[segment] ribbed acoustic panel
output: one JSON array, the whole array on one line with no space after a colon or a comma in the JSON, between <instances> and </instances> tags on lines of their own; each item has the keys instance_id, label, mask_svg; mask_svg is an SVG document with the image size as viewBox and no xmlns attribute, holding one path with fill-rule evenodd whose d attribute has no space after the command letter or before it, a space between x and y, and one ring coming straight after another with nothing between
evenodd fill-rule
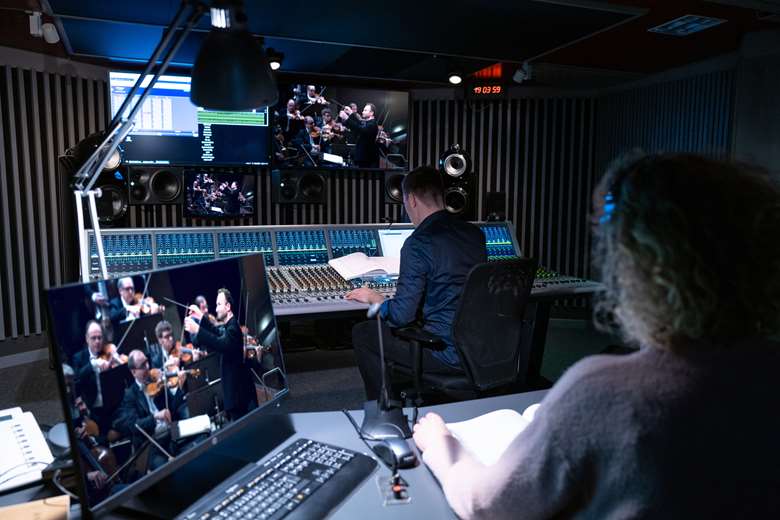
<instances>
[{"instance_id":1,"label":"ribbed acoustic panel","mask_svg":"<svg viewBox=\"0 0 780 520\"><path fill-rule=\"evenodd\" d=\"M427 164L436 165L439 155L452 143L460 143L473 157L478 189L477 216L481 220L487 215L483 195L489 192L503 192L506 200L507 218L514 222L523 254L537 259L540 265L571 275L587 277L589 273L589 244L587 218L594 175L594 145L595 103L592 98L525 98L502 101L469 102L450 100L417 100L413 105L411 165L418 166Z\"/></svg>"},{"instance_id":2,"label":"ribbed acoustic panel","mask_svg":"<svg viewBox=\"0 0 780 520\"><path fill-rule=\"evenodd\" d=\"M59 216L57 210L56 157L88 134L103 128L106 114L107 91L105 82L0 65L0 218L2 261L0 276L0 340L40 333L44 327L45 317L40 296L42 289L61 283L62 248L59 239Z\"/></svg>"},{"instance_id":3,"label":"ribbed acoustic panel","mask_svg":"<svg viewBox=\"0 0 780 520\"><path fill-rule=\"evenodd\" d=\"M689 152L703 154L715 158L726 158L730 156L732 142L735 83L735 69L728 69L687 78L664 82L606 95L598 100L597 147L597 164L600 169L605 168L612 159L635 148L640 148L648 152Z\"/></svg>"}]
</instances>

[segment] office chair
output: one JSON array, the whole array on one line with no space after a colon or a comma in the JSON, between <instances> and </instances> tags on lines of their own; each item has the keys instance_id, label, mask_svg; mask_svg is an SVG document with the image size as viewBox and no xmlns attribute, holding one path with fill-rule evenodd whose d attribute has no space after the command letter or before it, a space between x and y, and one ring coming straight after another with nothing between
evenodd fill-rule
<instances>
[{"instance_id":1,"label":"office chair","mask_svg":"<svg viewBox=\"0 0 780 520\"><path fill-rule=\"evenodd\" d=\"M418 327L406 327L393 330L396 336L408 341L411 346L411 372L396 365L392 368L413 378L414 390L406 390L400 395L410 404L417 406L423 405L423 395L433 394L439 397L434 402L460 401L526 389L529 358L532 336L533 313L526 310L537 267L535 259L520 258L511 260L496 261L477 265L468 274L453 325L454 343L464 368L464 374L422 373L422 349L442 350L445 346L440 338Z\"/></svg>"}]
</instances>

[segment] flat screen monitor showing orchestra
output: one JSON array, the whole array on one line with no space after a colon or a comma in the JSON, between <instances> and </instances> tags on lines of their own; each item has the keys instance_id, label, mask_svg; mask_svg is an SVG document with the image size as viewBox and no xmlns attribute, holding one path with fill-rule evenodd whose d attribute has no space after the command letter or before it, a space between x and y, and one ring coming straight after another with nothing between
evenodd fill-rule
<instances>
[{"instance_id":1,"label":"flat screen monitor showing orchestra","mask_svg":"<svg viewBox=\"0 0 780 520\"><path fill-rule=\"evenodd\" d=\"M222 171L206 171L193 169L184 171L183 178L185 193L184 215L189 217L228 218L244 217L254 215L256 202L256 174L246 174L238 172Z\"/></svg>"},{"instance_id":2,"label":"flat screen monitor showing orchestra","mask_svg":"<svg viewBox=\"0 0 780 520\"><path fill-rule=\"evenodd\" d=\"M229 440L249 422L269 419L256 413L287 394L286 376L262 256L251 255L162 270L116 279L53 288L46 291L52 354L57 370L66 422L79 479L82 506L95 515L126 502L187 463L194 464Z\"/></svg>"},{"instance_id":3,"label":"flat screen monitor showing orchestra","mask_svg":"<svg viewBox=\"0 0 780 520\"><path fill-rule=\"evenodd\" d=\"M401 91L366 89L328 85L293 84L280 84L279 105L271 108L272 120L272 166L279 168L357 168L403 169L407 167L409 133L409 93Z\"/></svg>"}]
</instances>

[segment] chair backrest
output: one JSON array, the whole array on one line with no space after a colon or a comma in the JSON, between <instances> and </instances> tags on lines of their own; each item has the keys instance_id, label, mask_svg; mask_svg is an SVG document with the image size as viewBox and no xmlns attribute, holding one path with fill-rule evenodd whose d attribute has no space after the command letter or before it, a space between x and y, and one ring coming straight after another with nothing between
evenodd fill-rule
<instances>
[{"instance_id":1,"label":"chair backrest","mask_svg":"<svg viewBox=\"0 0 780 520\"><path fill-rule=\"evenodd\" d=\"M533 284L537 266L535 259L519 258L511 260L497 261L477 265L469 273L461 298L453 327L454 342L467 373L479 390L483 391L512 383L523 383L526 375L531 342L523 340L526 325L524 321L526 307Z\"/></svg>"}]
</instances>

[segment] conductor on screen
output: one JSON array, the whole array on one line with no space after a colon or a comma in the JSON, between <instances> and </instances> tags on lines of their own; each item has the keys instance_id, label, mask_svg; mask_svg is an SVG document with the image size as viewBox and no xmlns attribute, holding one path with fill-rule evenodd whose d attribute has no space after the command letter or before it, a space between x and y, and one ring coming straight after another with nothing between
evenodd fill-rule
<instances>
[{"instance_id":1,"label":"conductor on screen","mask_svg":"<svg viewBox=\"0 0 780 520\"><path fill-rule=\"evenodd\" d=\"M198 306L192 304L189 308L189 315L184 321L185 330L193 336L195 345L205 348L210 352L217 352L221 357L221 377L224 394L225 412L229 420L236 420L257 407L257 394L249 367L244 361L243 334L233 312L234 303L230 292L226 287L218 290L216 301L216 325L208 319L203 319L204 315Z\"/></svg>"},{"instance_id":2,"label":"conductor on screen","mask_svg":"<svg viewBox=\"0 0 780 520\"><path fill-rule=\"evenodd\" d=\"M356 143L354 160L356 167L367 168L378 168L380 155L377 141L378 127L375 117L376 106L372 103L368 103L364 106L361 117L350 107L346 106L338 113L345 126L356 136Z\"/></svg>"}]
</instances>

